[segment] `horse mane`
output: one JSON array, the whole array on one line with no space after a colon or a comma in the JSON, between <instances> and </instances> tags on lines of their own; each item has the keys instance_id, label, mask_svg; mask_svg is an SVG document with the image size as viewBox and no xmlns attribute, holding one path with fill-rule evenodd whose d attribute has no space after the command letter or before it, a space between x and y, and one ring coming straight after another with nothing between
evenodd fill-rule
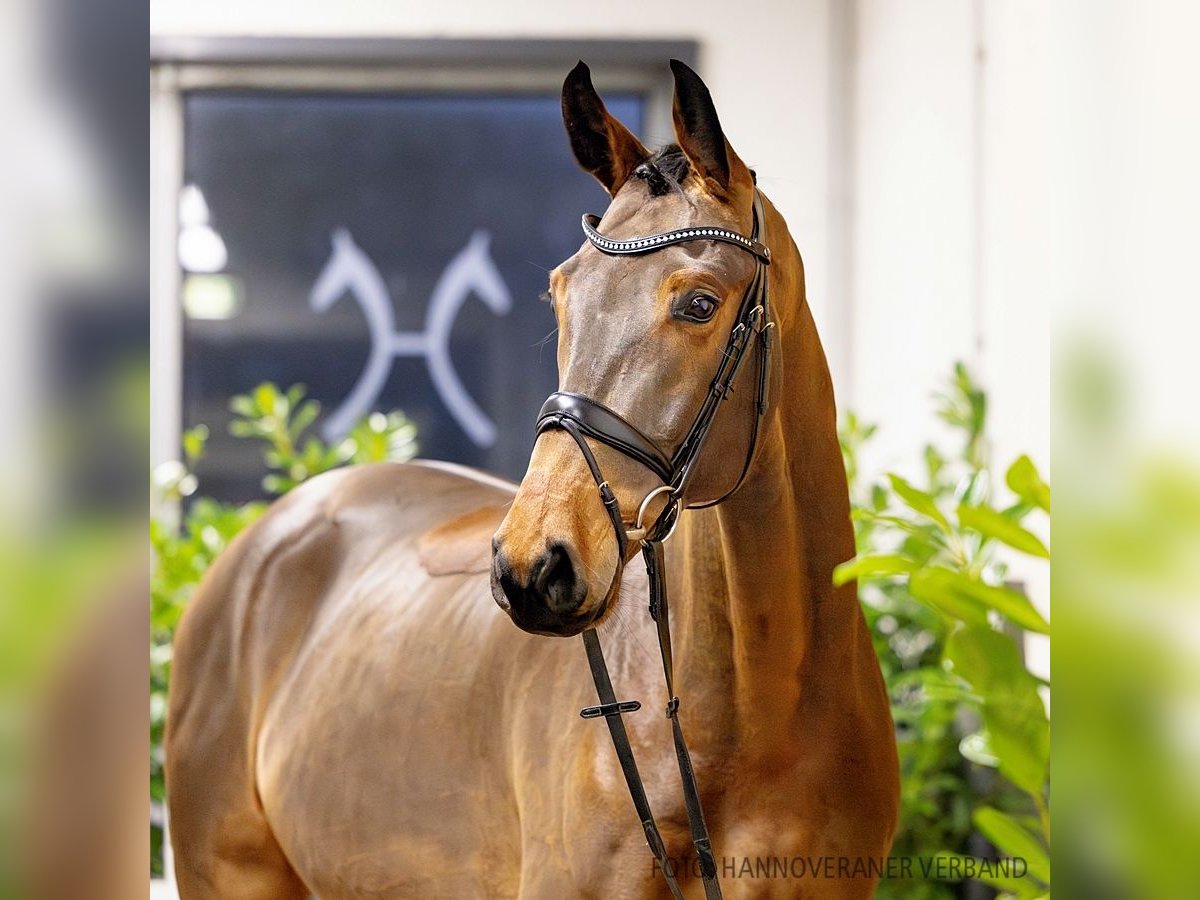
<instances>
[{"instance_id":1,"label":"horse mane","mask_svg":"<svg viewBox=\"0 0 1200 900\"><path fill-rule=\"evenodd\" d=\"M634 169L633 176L647 183L651 196L663 196L681 188L682 183L690 168L690 163L678 144L672 143L665 146L656 151L646 160ZM750 173L755 184L757 184L756 172L751 168Z\"/></svg>"},{"instance_id":2,"label":"horse mane","mask_svg":"<svg viewBox=\"0 0 1200 900\"><path fill-rule=\"evenodd\" d=\"M668 144L658 150L634 169L633 175L647 183L651 196L662 196L679 189L689 170L689 162L678 144Z\"/></svg>"}]
</instances>

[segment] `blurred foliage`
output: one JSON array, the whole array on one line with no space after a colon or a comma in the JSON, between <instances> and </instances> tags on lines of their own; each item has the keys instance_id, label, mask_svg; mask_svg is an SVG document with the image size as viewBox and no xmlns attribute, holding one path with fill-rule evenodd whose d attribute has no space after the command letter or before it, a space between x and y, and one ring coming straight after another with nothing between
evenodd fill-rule
<instances>
[{"instance_id":1,"label":"blurred foliage","mask_svg":"<svg viewBox=\"0 0 1200 900\"><path fill-rule=\"evenodd\" d=\"M183 461L161 465L154 473L153 490L159 515L150 520L150 535L154 556L151 584L150 692L151 710L151 800L160 810L165 798L162 749L173 633L191 594L213 561L237 534L267 510L267 501L232 504L197 495L198 483L193 471L204 453L209 430L201 424L182 435ZM305 398L305 387L296 384L285 391L265 382L248 394L232 397L229 407L237 416L229 425L231 434L260 442L267 470L261 485L268 494L281 495L318 474L346 464L410 460L417 451L415 426L400 412L372 413L358 422L346 437L331 445L307 433L321 411L317 401ZM151 824L151 874L162 875L162 820ZM186 508L181 521L177 512Z\"/></svg>"},{"instance_id":2,"label":"blurred foliage","mask_svg":"<svg viewBox=\"0 0 1200 900\"><path fill-rule=\"evenodd\" d=\"M923 484L918 485L895 473L874 481L862 475L861 452L877 429L847 414L839 431L851 489L858 555L834 571L837 584L858 579L864 609L891 699L900 756L901 816L893 856L926 856L939 850L956 856L970 852L972 832L986 838L1003 856L1023 857L1029 868L1025 877L985 880L1007 897L1038 897L1049 893L1049 720L1039 691L1044 683L1027 671L1019 648L1020 629L1049 634L1049 626L1020 587L1006 581L1005 554L1050 558L1044 542L1025 526L1027 517L1040 516L1048 523L1050 490L1026 455L1007 468L1005 485L1010 496L1001 501L989 467L986 396L959 363L945 392L937 395L938 414L961 442L950 456L931 444L922 449ZM934 900L958 896L957 886L933 881L884 881L877 897Z\"/></svg>"},{"instance_id":3,"label":"blurred foliage","mask_svg":"<svg viewBox=\"0 0 1200 900\"><path fill-rule=\"evenodd\" d=\"M145 576L139 583L138 537L129 525L92 517L60 518L49 526L32 515L15 520L0 520L0 898L31 896L30 881L38 885L40 873L30 855L38 849L46 832L33 828L37 815L49 808L41 805L65 785L77 783L81 773L99 757L95 743L107 748L121 739L101 730L90 737L96 742L73 759L53 742L56 734L47 729L62 708L62 695L69 683L67 673L94 624L141 597ZM69 772L56 768L51 774L41 767L52 752L77 766ZM93 811L92 797L73 798L72 815ZM125 726L128 710L122 707L106 711L107 720ZM57 831L57 849L73 846L64 826ZM112 823L118 834L126 820Z\"/></svg>"},{"instance_id":4,"label":"blurred foliage","mask_svg":"<svg viewBox=\"0 0 1200 900\"><path fill-rule=\"evenodd\" d=\"M1196 458L1194 397L1190 395L1192 382L1151 380L1158 392L1151 396L1137 379L1146 369L1128 371L1109 346L1081 342L1060 360L1056 455L1071 459L1057 480L1063 514L1052 586L1062 639L1054 642L1061 727L1056 737L1057 846L1060 894L1093 898L1188 898L1196 896L1200 879L1196 850L1200 845L1200 573L1200 468ZM1151 406L1173 419L1165 433L1148 433L1142 414ZM1181 441L1176 433L1190 429L1190 440ZM1170 389L1189 395L1177 401Z\"/></svg>"}]
</instances>

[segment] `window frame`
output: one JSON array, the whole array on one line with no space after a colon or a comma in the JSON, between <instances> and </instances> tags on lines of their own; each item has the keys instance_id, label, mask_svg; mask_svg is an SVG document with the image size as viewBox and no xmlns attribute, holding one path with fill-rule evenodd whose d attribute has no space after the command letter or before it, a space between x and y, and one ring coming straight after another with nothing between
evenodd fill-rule
<instances>
[{"instance_id":1,"label":"window frame","mask_svg":"<svg viewBox=\"0 0 1200 900\"><path fill-rule=\"evenodd\" d=\"M578 58L588 60L599 92L633 92L645 97L647 143L664 143L670 140L673 84L666 61L674 57L695 66L699 48L694 40L624 40L215 37L152 36L150 43L151 241L150 251L151 465L178 459L182 414L183 311L180 293L181 273L177 254L178 198L183 185L185 143L183 101L189 92L216 90L307 91L361 93L558 93L566 73Z\"/></svg>"}]
</instances>

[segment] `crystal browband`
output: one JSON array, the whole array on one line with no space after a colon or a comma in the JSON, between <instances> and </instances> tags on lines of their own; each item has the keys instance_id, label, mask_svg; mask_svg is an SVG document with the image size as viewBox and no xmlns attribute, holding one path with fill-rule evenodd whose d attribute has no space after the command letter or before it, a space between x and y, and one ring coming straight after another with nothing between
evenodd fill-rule
<instances>
[{"instance_id":1,"label":"crystal browband","mask_svg":"<svg viewBox=\"0 0 1200 900\"><path fill-rule=\"evenodd\" d=\"M760 242L728 229L712 226L687 228L631 240L617 240L606 237L598 231L599 217L586 213L581 221L586 238L599 249L609 254L641 254L675 244L699 240L711 240L733 244L753 254L766 264L770 264L770 249Z\"/></svg>"}]
</instances>

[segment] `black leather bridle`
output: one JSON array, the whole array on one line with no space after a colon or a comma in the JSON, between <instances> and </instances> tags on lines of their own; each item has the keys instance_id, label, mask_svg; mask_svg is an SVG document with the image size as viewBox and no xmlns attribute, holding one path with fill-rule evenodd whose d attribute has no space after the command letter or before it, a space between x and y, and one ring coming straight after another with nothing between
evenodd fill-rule
<instances>
[{"instance_id":1,"label":"black leather bridle","mask_svg":"<svg viewBox=\"0 0 1200 900\"><path fill-rule=\"evenodd\" d=\"M762 203L756 190L753 202L753 229L750 237L714 225L688 228L631 240L616 240L599 233L597 216L583 216L584 234L595 248L610 255L639 255L690 241L718 241L736 246L756 258L755 272L741 299L737 321L729 336L719 366L689 431L671 455L618 413L582 394L560 391L550 395L537 416L537 435L551 429L563 429L575 440L593 477L617 538L617 564L605 606L619 589L628 539L639 540L649 582L649 612L656 625L668 697L666 713L671 722L689 824L708 900L718 900L722 894L690 757L678 717L680 701L675 693L663 546L677 525L681 501L721 402L727 399L752 341L759 345L756 402L750 441L741 471L734 485L717 499L689 506L694 509L716 505L732 495L743 483L751 465L767 403L771 320L768 299L769 250L760 240L763 218ZM654 819L621 715L641 709L638 701L617 701L596 630L589 627L582 635L600 704L581 710L583 718L604 717L632 799L648 843L676 900L684 898ZM615 496L585 438L601 442L644 465L664 482L642 500L632 530L627 528ZM643 520L653 498L666 495L666 504L650 529Z\"/></svg>"}]
</instances>

